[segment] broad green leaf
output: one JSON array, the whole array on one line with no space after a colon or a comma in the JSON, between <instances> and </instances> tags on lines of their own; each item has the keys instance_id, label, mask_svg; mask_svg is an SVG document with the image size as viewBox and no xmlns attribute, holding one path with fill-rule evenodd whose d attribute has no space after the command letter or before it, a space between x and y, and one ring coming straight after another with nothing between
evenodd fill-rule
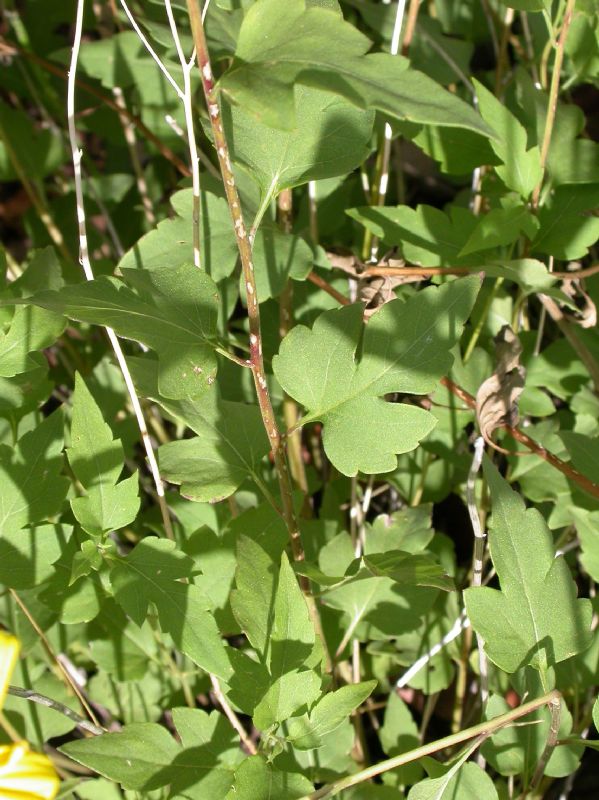
<instances>
[{"instance_id":1,"label":"broad green leaf","mask_svg":"<svg viewBox=\"0 0 599 800\"><path fill-rule=\"evenodd\" d=\"M159 461L161 473L168 481L181 485L181 493L190 500L216 502L230 496L247 478L255 475L259 462L270 449L258 407L218 399L215 390L201 400L192 418L186 416L185 420L197 435L192 438L166 444L159 449Z\"/></svg>"},{"instance_id":2,"label":"broad green leaf","mask_svg":"<svg viewBox=\"0 0 599 800\"><path fill-rule=\"evenodd\" d=\"M504 165L495 167L495 171L508 187L519 193L526 200L543 176L540 161L540 152L537 146L527 149L527 134L526 130L508 108L478 81L474 80L481 115L485 121L495 132L496 138L490 140L491 146Z\"/></svg>"},{"instance_id":3,"label":"broad green leaf","mask_svg":"<svg viewBox=\"0 0 599 800\"><path fill-rule=\"evenodd\" d=\"M8 285L9 293L15 297L27 297L37 292L49 289L59 289L65 284L62 275L62 266L53 247L49 246L30 251L27 265L21 275Z\"/></svg>"},{"instance_id":4,"label":"broad green leaf","mask_svg":"<svg viewBox=\"0 0 599 800\"><path fill-rule=\"evenodd\" d=\"M259 183L263 200L277 195L282 189L297 186L306 182L346 174L359 165L368 154L374 119L374 113L365 113L332 93L300 85L295 89L296 117L296 129L284 131L264 125L243 107L227 105L223 112L224 123L230 146L232 159L248 168L253 179Z\"/></svg>"},{"instance_id":5,"label":"broad green leaf","mask_svg":"<svg viewBox=\"0 0 599 800\"><path fill-rule=\"evenodd\" d=\"M117 784L110 780L102 778L96 779L89 779L82 781L78 781L76 789L78 797L82 800L122 800L122 794ZM68 799L71 795L72 789L64 796ZM56 800L63 800L60 793ZM60 786L64 786L65 782L63 781Z\"/></svg>"},{"instance_id":6,"label":"broad green leaf","mask_svg":"<svg viewBox=\"0 0 599 800\"><path fill-rule=\"evenodd\" d=\"M21 168L25 174L40 180L55 172L64 160L65 154L58 129L41 128L33 124L30 116L24 111L17 109L1 100L0 105L0 178L1 182L14 181L21 181L21 177L15 170L11 152L16 158Z\"/></svg>"},{"instance_id":7,"label":"broad green leaf","mask_svg":"<svg viewBox=\"0 0 599 800\"><path fill-rule=\"evenodd\" d=\"M408 800L498 800L497 791L490 776L483 771L477 764L471 762L461 763L461 758L457 764L440 777L426 779L412 787L408 795Z\"/></svg>"},{"instance_id":8,"label":"broad green leaf","mask_svg":"<svg viewBox=\"0 0 599 800\"><path fill-rule=\"evenodd\" d=\"M181 264L175 268L170 267L149 271L132 269L123 271L124 280L111 277L101 277L93 281L65 287L59 292L45 292L31 298L31 302L79 321L109 326L119 335L142 343L155 350L159 357L159 389L165 397L191 397L201 395L213 381L216 371L216 329L218 298L215 284L206 274L189 264Z\"/></svg>"},{"instance_id":9,"label":"broad green leaf","mask_svg":"<svg viewBox=\"0 0 599 800\"><path fill-rule=\"evenodd\" d=\"M424 72L442 85L447 86L462 80L464 74L468 75L471 71L470 64L474 49L473 42L444 35L443 27L439 20L423 14L418 21L410 47L409 55L412 66ZM392 34L388 38L391 43Z\"/></svg>"},{"instance_id":10,"label":"broad green leaf","mask_svg":"<svg viewBox=\"0 0 599 800\"><path fill-rule=\"evenodd\" d=\"M158 390L158 376L155 362L147 359L129 359L134 381L141 394L157 403L171 416L184 424L197 435L192 438L170 442L160 447L158 453L161 474L170 482L181 485L181 494L190 499L203 502L215 502L231 495L246 479L256 476L261 461L270 448L258 406L222 400L216 386L194 401L187 399L169 400L161 396Z\"/></svg>"},{"instance_id":11,"label":"broad green leaf","mask_svg":"<svg viewBox=\"0 0 599 800\"><path fill-rule=\"evenodd\" d=\"M270 633L270 657L268 666L272 676L276 678L303 665L311 654L315 641L315 633L306 602L299 586L298 581L285 552L281 556L281 560L276 591L274 596L273 621Z\"/></svg>"},{"instance_id":12,"label":"broad green leaf","mask_svg":"<svg viewBox=\"0 0 599 800\"><path fill-rule=\"evenodd\" d=\"M302 774L278 771L269 763L259 756L252 756L245 759L236 770L234 784L230 794L224 800L298 800L314 791L314 785Z\"/></svg>"},{"instance_id":13,"label":"broad green leaf","mask_svg":"<svg viewBox=\"0 0 599 800\"><path fill-rule=\"evenodd\" d=\"M141 237L125 254L119 262L119 269L145 269L152 272L168 267L174 270L183 263L193 264L193 189L187 188L174 193L170 198L170 203L176 212L174 217L162 220L155 229ZM201 191L200 200L200 247L203 267L216 283L229 276L234 268L238 254L231 219L226 200L210 192Z\"/></svg>"},{"instance_id":14,"label":"broad green leaf","mask_svg":"<svg viewBox=\"0 0 599 800\"><path fill-rule=\"evenodd\" d=\"M240 536L237 542L237 567L235 575L236 587L231 593L231 603L234 615L251 644L257 652L263 663L267 662L269 646L271 639L273 608L273 600L277 576L276 564L260 545L248 537Z\"/></svg>"},{"instance_id":15,"label":"broad green leaf","mask_svg":"<svg viewBox=\"0 0 599 800\"><path fill-rule=\"evenodd\" d=\"M99 570L103 562L102 555L97 542L88 539L82 542L80 551L74 555L70 581L69 585L73 584L81 577L88 575L94 570Z\"/></svg>"},{"instance_id":16,"label":"broad green leaf","mask_svg":"<svg viewBox=\"0 0 599 800\"><path fill-rule=\"evenodd\" d=\"M374 575L388 577L400 585L427 586L438 588L445 591L451 591L455 589L455 584L453 580L445 571L444 567L440 564L429 554L422 553L412 554L393 550L385 553L372 553L363 557L363 562L368 571Z\"/></svg>"},{"instance_id":17,"label":"broad green leaf","mask_svg":"<svg viewBox=\"0 0 599 800\"><path fill-rule=\"evenodd\" d=\"M599 473L599 439L595 438L571 431L562 431L559 435L566 446L570 454L574 467L592 479L596 477Z\"/></svg>"},{"instance_id":18,"label":"broad green leaf","mask_svg":"<svg viewBox=\"0 0 599 800\"><path fill-rule=\"evenodd\" d=\"M94 41L86 41L81 48L79 66L90 76L99 80L105 88L112 89L115 85L123 88L135 85L140 85L153 79L158 71L154 63L144 50L143 45L134 31L125 30L108 37ZM180 81L181 77L179 64L173 77ZM175 67L174 62L169 62L169 70Z\"/></svg>"},{"instance_id":19,"label":"broad green leaf","mask_svg":"<svg viewBox=\"0 0 599 800\"><path fill-rule=\"evenodd\" d=\"M136 517L140 507L139 486L138 474L134 474L114 485L106 485L100 484L93 487L86 496L71 499L71 508L77 520L84 530L95 536L100 536L113 530L117 530L130 524Z\"/></svg>"},{"instance_id":20,"label":"broad green leaf","mask_svg":"<svg viewBox=\"0 0 599 800\"><path fill-rule=\"evenodd\" d=\"M295 125L293 88L296 83L303 83L340 94L359 106L373 108L397 119L465 128L489 135L491 131L468 105L443 89L426 75L410 68L407 59L385 53L365 54L370 46L369 40L341 18L335 11L319 7L307 7L303 0L289 0L283 5L277 0L258 0L246 14L240 30L234 62L218 83L221 89L233 102L246 108L266 124L287 129Z\"/></svg>"},{"instance_id":21,"label":"broad green leaf","mask_svg":"<svg viewBox=\"0 0 599 800\"><path fill-rule=\"evenodd\" d=\"M24 434L14 449L4 444L0 444L0 534L20 529L26 525L39 522L55 515L59 512L69 487L69 480L61 475L63 464L62 452L63 446L63 416L59 409L44 420L34 429Z\"/></svg>"},{"instance_id":22,"label":"broad green leaf","mask_svg":"<svg viewBox=\"0 0 599 800\"><path fill-rule=\"evenodd\" d=\"M236 588L231 594L231 603L234 614L270 675L264 687L264 673L254 669L247 679L254 682L260 696L254 710L254 722L259 729L266 729L289 718L299 708L315 700L320 692L320 678L313 670L298 671L307 662L313 662L315 634L306 603L285 553L281 553L281 567L277 570L271 558L257 543L246 537L240 537L237 548ZM241 677L236 666L233 686L237 686Z\"/></svg>"},{"instance_id":23,"label":"broad green leaf","mask_svg":"<svg viewBox=\"0 0 599 800\"><path fill-rule=\"evenodd\" d=\"M599 731L599 698L597 698L593 705L592 714L593 722L597 731Z\"/></svg>"},{"instance_id":24,"label":"broad green leaf","mask_svg":"<svg viewBox=\"0 0 599 800\"><path fill-rule=\"evenodd\" d=\"M183 578L190 578L193 567L193 560L177 549L172 541L147 538L142 540L128 556L117 561L111 572L111 578L115 599L137 625L141 626L147 616L149 602L155 605L162 630L170 634L177 648L205 670L225 679L231 674L231 667L226 650L211 612L209 601L195 585L181 582Z\"/></svg>"},{"instance_id":25,"label":"broad green leaf","mask_svg":"<svg viewBox=\"0 0 599 800\"><path fill-rule=\"evenodd\" d=\"M66 452L73 473L86 489L99 484L116 484L123 468L124 452L120 440L114 439L111 429L105 422L101 411L80 374L76 373L74 391L72 397L71 443Z\"/></svg>"},{"instance_id":26,"label":"broad green leaf","mask_svg":"<svg viewBox=\"0 0 599 800\"><path fill-rule=\"evenodd\" d=\"M510 208L499 208L493 209L481 217L480 221L474 229L462 249L460 255L466 255L483 250L508 245L516 241L523 232L531 241L539 227L538 220L531 213L526 206L520 205Z\"/></svg>"},{"instance_id":27,"label":"broad green leaf","mask_svg":"<svg viewBox=\"0 0 599 800\"><path fill-rule=\"evenodd\" d=\"M355 738L355 731L348 718L341 726L324 738L322 744L317 751L308 751L294 750L293 755L293 761L287 762L291 768L296 768L296 764L300 765L303 775L315 783L327 783L333 775L351 774L353 769L352 764L353 760L351 754ZM276 763L283 765L284 761L282 756ZM399 800L395 796L393 800Z\"/></svg>"},{"instance_id":28,"label":"broad green leaf","mask_svg":"<svg viewBox=\"0 0 599 800\"><path fill-rule=\"evenodd\" d=\"M322 738L337 729L350 714L363 703L376 687L376 681L366 681L359 683L347 685L335 691L327 693L311 710L309 714L302 717L292 719L288 726L288 733L286 737L296 747L300 749L317 749L322 743Z\"/></svg>"},{"instance_id":29,"label":"broad green leaf","mask_svg":"<svg viewBox=\"0 0 599 800\"><path fill-rule=\"evenodd\" d=\"M124 454L120 440L113 439L112 432L105 422L99 408L81 376L77 372L72 402L71 445L66 452L73 472L86 491L86 496L71 498L71 505L74 515L85 530L92 535L99 536L130 524L136 517L139 510L138 481L136 473L121 482L117 482L123 468Z\"/></svg>"},{"instance_id":30,"label":"broad green leaf","mask_svg":"<svg viewBox=\"0 0 599 800\"><path fill-rule=\"evenodd\" d=\"M540 292L565 299L565 295L552 288L556 281L547 268L545 264L537 260L528 258L505 261L488 262L484 267L485 275L491 277L500 277L517 283L526 294Z\"/></svg>"},{"instance_id":31,"label":"broad green leaf","mask_svg":"<svg viewBox=\"0 0 599 800\"><path fill-rule=\"evenodd\" d=\"M323 442L326 453L336 468L345 475L355 475L358 471L373 474L392 471L397 465L396 454L410 451L433 429L436 420L429 413L416 406L384 401L384 395L393 392L423 394L432 390L437 380L449 370L452 360L449 350L459 338L462 326L472 307L479 284L478 278L468 278L437 287L429 287L404 302L398 299L385 304L363 328L362 306L358 304L321 314L311 330L297 325L283 340L279 353L272 361L275 375L287 393L305 406L307 413L302 423L319 420L324 424ZM361 339L361 355L358 361L355 352Z\"/></svg>"},{"instance_id":32,"label":"broad green leaf","mask_svg":"<svg viewBox=\"0 0 599 800\"><path fill-rule=\"evenodd\" d=\"M129 619L113 599L107 599L96 618L88 628L87 633L91 655L97 666L107 673L117 682L137 681L143 678L151 664L160 664L158 645L156 638L149 621L144 623L141 629Z\"/></svg>"},{"instance_id":33,"label":"broad green leaf","mask_svg":"<svg viewBox=\"0 0 599 800\"><path fill-rule=\"evenodd\" d=\"M584 257L599 238L599 220L588 212L599 206L599 187L596 183L585 186L566 186L558 187L552 197L539 211L540 230L532 243L532 250L548 254L560 259L572 259Z\"/></svg>"},{"instance_id":34,"label":"broad green leaf","mask_svg":"<svg viewBox=\"0 0 599 800\"><path fill-rule=\"evenodd\" d=\"M193 263L193 194L191 189L183 189L172 196L170 201L177 215L159 223L157 228L142 237L124 256L119 263L119 270L141 268L153 272L167 268L176 269L183 263ZM313 259L311 249L301 237L284 233L271 223L263 222L254 239L253 260L258 296L261 302L281 292L288 277L302 281L311 269ZM217 282L231 275L237 263L238 253L230 212L226 200L209 192L201 192L200 245L202 268Z\"/></svg>"},{"instance_id":35,"label":"broad green leaf","mask_svg":"<svg viewBox=\"0 0 599 800\"><path fill-rule=\"evenodd\" d=\"M344 624L353 630L359 627L359 639L394 637L413 629L419 625L421 617L430 611L438 595L438 590L428 587L399 585L387 577L371 577L333 587L322 594L325 604L344 612ZM344 565L342 552L339 557L341 569ZM343 534L348 540L350 536Z\"/></svg>"},{"instance_id":36,"label":"broad green leaf","mask_svg":"<svg viewBox=\"0 0 599 800\"><path fill-rule=\"evenodd\" d=\"M448 128L432 126L424 126L413 140L425 153L438 162L442 171L454 175L465 175L470 173L477 167L483 165L493 165L502 163L495 154L489 143L489 139L471 131L455 128Z\"/></svg>"},{"instance_id":37,"label":"broad green leaf","mask_svg":"<svg viewBox=\"0 0 599 800\"><path fill-rule=\"evenodd\" d=\"M266 730L278 723L284 722L300 709L311 704L320 695L321 679L314 670L301 670L293 669L281 674L271 683L266 692L254 709L253 718L254 725L260 730Z\"/></svg>"},{"instance_id":38,"label":"broad green leaf","mask_svg":"<svg viewBox=\"0 0 599 800\"><path fill-rule=\"evenodd\" d=\"M386 552L391 549L395 549L414 554L424 550L434 537L434 531L431 524L432 506L424 503L416 507L406 507L389 514L381 514L374 519L367 531L367 553L376 552Z\"/></svg>"},{"instance_id":39,"label":"broad green leaf","mask_svg":"<svg viewBox=\"0 0 599 800\"><path fill-rule=\"evenodd\" d=\"M590 512L585 509L574 507L572 511L573 522L576 528L582 551L579 557L581 565L584 569L595 581L599 580L599 538L596 533L599 528L599 512Z\"/></svg>"},{"instance_id":40,"label":"broad green leaf","mask_svg":"<svg viewBox=\"0 0 599 800\"><path fill-rule=\"evenodd\" d=\"M379 740L384 751L389 757L406 752L419 746L420 741L418 728L408 707L396 691L392 691L389 696L387 705L384 714L384 722L379 731ZM397 770L398 782L402 784L413 784L418 782L422 776L423 771L420 762L415 762L404 765Z\"/></svg>"},{"instance_id":41,"label":"broad green leaf","mask_svg":"<svg viewBox=\"0 0 599 800\"><path fill-rule=\"evenodd\" d=\"M20 530L16 528L3 530L0 540L0 584L17 590L31 588L40 584L53 574L53 564L60 556L62 543L67 537L68 532L59 525L46 524Z\"/></svg>"},{"instance_id":42,"label":"broad green leaf","mask_svg":"<svg viewBox=\"0 0 599 800\"><path fill-rule=\"evenodd\" d=\"M72 576L84 542L89 541L88 535L76 528L72 534L61 539L61 556L53 563L53 574L43 587L38 596L42 602L57 613L61 622L66 625L92 621L98 614L105 597L102 580L97 572L91 572L86 579L73 583Z\"/></svg>"},{"instance_id":43,"label":"broad green leaf","mask_svg":"<svg viewBox=\"0 0 599 800\"><path fill-rule=\"evenodd\" d=\"M4 334L0 334L0 377L10 377L30 371L36 367L36 362L28 355L34 351L41 350L54 343L65 327L64 320L61 316L41 308L19 306L16 310L9 331Z\"/></svg>"},{"instance_id":44,"label":"broad green leaf","mask_svg":"<svg viewBox=\"0 0 599 800\"><path fill-rule=\"evenodd\" d=\"M562 557L556 558L552 536L537 509L526 509L522 498L513 491L490 463L484 461L484 472L491 491L492 503L492 522L489 537L489 548L502 590L485 587L467 589L464 594L467 611L474 629L485 639L485 649L490 659L504 671L511 673L523 666L530 664L541 671L587 648L591 640L590 628L591 610L589 600L576 600L576 586Z\"/></svg>"},{"instance_id":45,"label":"broad green leaf","mask_svg":"<svg viewBox=\"0 0 599 800\"><path fill-rule=\"evenodd\" d=\"M244 760L244 754L240 749L238 736L224 715L217 711L213 711L209 714L201 710L181 707L172 709L173 722L185 751L175 760L174 767L188 763L196 768L196 775L186 775L184 768L178 777L174 777L171 787L171 795L176 792L178 796L188 797L192 800L203 800L207 797L223 797L232 785L234 768Z\"/></svg>"},{"instance_id":46,"label":"broad green leaf","mask_svg":"<svg viewBox=\"0 0 599 800\"><path fill-rule=\"evenodd\" d=\"M447 575L444 568L428 553L413 554L397 550L390 550L383 553L369 552L369 554L353 560L346 570L344 575L328 575L309 562L302 561L294 566L296 572L307 577L322 586L346 585L353 582L370 578L374 575L378 577L387 577L399 585L428 586L448 591L455 589L454 580Z\"/></svg>"},{"instance_id":47,"label":"broad green leaf","mask_svg":"<svg viewBox=\"0 0 599 800\"><path fill-rule=\"evenodd\" d=\"M548 708L544 707L525 717L526 726L507 726L496 732L482 747L482 753L492 766L502 775L519 775L530 779L546 744L549 733L550 715ZM545 770L546 775L554 777L563 777L577 770L584 746L564 742L555 748ZM487 719L509 712L510 707L503 698L493 693L489 699L485 714ZM562 741L567 739L572 730L572 715L564 703L561 710L558 739Z\"/></svg>"},{"instance_id":48,"label":"broad green leaf","mask_svg":"<svg viewBox=\"0 0 599 800\"><path fill-rule=\"evenodd\" d=\"M599 182L599 144L589 139L582 138L568 143L567 147L561 149L550 158L550 171L556 184L586 184Z\"/></svg>"},{"instance_id":49,"label":"broad green leaf","mask_svg":"<svg viewBox=\"0 0 599 800\"><path fill-rule=\"evenodd\" d=\"M478 224L478 219L470 212L455 206L450 206L449 215L439 209L426 205L420 205L415 209L405 206L393 207L374 207L366 206L346 210L347 214L364 226L373 234L390 246L399 246L403 255L409 262L424 266L455 266L481 263L471 257L462 256L461 251L469 237Z\"/></svg>"},{"instance_id":50,"label":"broad green leaf","mask_svg":"<svg viewBox=\"0 0 599 800\"><path fill-rule=\"evenodd\" d=\"M229 765L219 757L218 743L230 750L231 743L220 734L212 743L197 733L189 736L178 715L174 713L175 724L183 728L181 747L164 727L153 723L136 723L127 725L119 732L71 742L60 749L71 758L104 776L120 783L124 788L145 793L169 784L174 795L192 798L224 796L233 781L233 765ZM205 712L188 709L191 713L196 715L195 727L202 715L208 717ZM188 793L197 786L197 793Z\"/></svg>"}]
</instances>

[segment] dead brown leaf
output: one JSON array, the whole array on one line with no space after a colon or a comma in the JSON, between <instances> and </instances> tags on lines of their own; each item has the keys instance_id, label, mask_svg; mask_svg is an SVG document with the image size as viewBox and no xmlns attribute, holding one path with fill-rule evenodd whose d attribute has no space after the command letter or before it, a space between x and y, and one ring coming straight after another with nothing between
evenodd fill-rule
<instances>
[{"instance_id":1,"label":"dead brown leaf","mask_svg":"<svg viewBox=\"0 0 599 800\"><path fill-rule=\"evenodd\" d=\"M516 335L509 326L505 324L495 338L496 358L497 366L493 374L481 384L476 396L476 417L482 436L491 447L505 453L509 452L492 442L492 435L495 430L505 424L515 428L518 422L518 412L517 401L524 388L525 372L519 361L522 347Z\"/></svg>"},{"instance_id":2,"label":"dead brown leaf","mask_svg":"<svg viewBox=\"0 0 599 800\"><path fill-rule=\"evenodd\" d=\"M595 327L597 323L597 310L595 304L585 290L583 281L574 277L563 280L562 290L579 309L576 313L564 314L569 321L577 324L584 328L588 328Z\"/></svg>"}]
</instances>

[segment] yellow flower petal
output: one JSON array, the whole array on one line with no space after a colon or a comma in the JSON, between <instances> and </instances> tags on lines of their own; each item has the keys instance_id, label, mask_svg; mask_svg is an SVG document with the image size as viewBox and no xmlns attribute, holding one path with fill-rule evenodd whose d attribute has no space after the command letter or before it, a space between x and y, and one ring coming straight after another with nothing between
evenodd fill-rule
<instances>
[{"instance_id":1,"label":"yellow flower petal","mask_svg":"<svg viewBox=\"0 0 599 800\"><path fill-rule=\"evenodd\" d=\"M60 781L49 758L43 754L30 751L28 743L23 741L14 745L6 746L0 746L0 799L5 800L53 800L58 793Z\"/></svg>"},{"instance_id":2,"label":"yellow flower petal","mask_svg":"<svg viewBox=\"0 0 599 800\"><path fill-rule=\"evenodd\" d=\"M19 639L3 631L0 631L0 709L1 709L6 695L11 676L18 658L20 647Z\"/></svg>"}]
</instances>

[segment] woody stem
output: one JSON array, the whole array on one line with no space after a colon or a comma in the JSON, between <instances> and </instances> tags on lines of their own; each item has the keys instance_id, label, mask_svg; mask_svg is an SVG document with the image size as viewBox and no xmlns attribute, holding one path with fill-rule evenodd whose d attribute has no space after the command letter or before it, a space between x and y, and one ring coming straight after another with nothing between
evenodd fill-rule
<instances>
[{"instance_id":1,"label":"woody stem","mask_svg":"<svg viewBox=\"0 0 599 800\"><path fill-rule=\"evenodd\" d=\"M257 295L251 244L245 224L239 196L231 164L228 145L224 132L220 107L200 12L197 0L187 0L187 5L203 89L207 105L211 127L227 200L232 219L245 284L250 336L250 363L262 418L269 440L281 495L282 515L288 531L294 561L301 562L305 557L297 518L293 504L292 485L288 467L286 451L274 412L264 370L259 304ZM309 581L302 575L300 584L309 607L313 622L324 644L318 609L311 593Z\"/></svg>"}]
</instances>

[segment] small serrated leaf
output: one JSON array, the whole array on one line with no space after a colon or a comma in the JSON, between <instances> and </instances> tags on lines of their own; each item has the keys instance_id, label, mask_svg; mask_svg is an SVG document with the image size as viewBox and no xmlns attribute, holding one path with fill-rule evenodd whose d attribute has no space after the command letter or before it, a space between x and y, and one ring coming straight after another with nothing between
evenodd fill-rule
<instances>
[{"instance_id":1,"label":"small serrated leaf","mask_svg":"<svg viewBox=\"0 0 599 800\"><path fill-rule=\"evenodd\" d=\"M530 665L542 671L555 664L586 649L592 640L590 626L592 611L589 600L576 598L576 586L563 557L556 557L552 536L538 510L526 509L520 496L512 490L486 457L483 464L492 499L492 522L489 537L489 547L502 590L485 587L469 588L464 593L466 608L473 627L483 637L488 657L504 671L512 673L523 666Z\"/></svg>"},{"instance_id":2,"label":"small serrated leaf","mask_svg":"<svg viewBox=\"0 0 599 800\"><path fill-rule=\"evenodd\" d=\"M117 530L131 523L138 513L140 504L137 473L117 483L124 465L124 453L120 440L115 440L109 427L105 422L99 408L81 376L76 373L71 429L71 444L67 451L67 457L74 473L86 491L86 496L71 498L71 506L74 514L81 526L91 535L100 536L112 530Z\"/></svg>"},{"instance_id":3,"label":"small serrated leaf","mask_svg":"<svg viewBox=\"0 0 599 800\"><path fill-rule=\"evenodd\" d=\"M148 271L139 269L123 270L123 280L111 277L103 277L80 284L65 287L59 292L42 292L27 301L52 310L76 320L111 327L119 335L145 344L159 355L159 388L164 397L181 398L201 395L213 382L216 371L216 329L218 305L218 291L210 277L190 264L180 264L177 268L170 267Z\"/></svg>"},{"instance_id":4,"label":"small serrated leaf","mask_svg":"<svg viewBox=\"0 0 599 800\"><path fill-rule=\"evenodd\" d=\"M146 538L141 541L127 557L118 560L112 570L111 577L115 599L140 627L147 616L149 602L155 603L162 629L170 634L176 646L194 662L207 671L225 679L233 672L225 647L210 609L210 602L197 587L189 583L183 583L180 579L192 577L193 560L177 549L173 541Z\"/></svg>"}]
</instances>

